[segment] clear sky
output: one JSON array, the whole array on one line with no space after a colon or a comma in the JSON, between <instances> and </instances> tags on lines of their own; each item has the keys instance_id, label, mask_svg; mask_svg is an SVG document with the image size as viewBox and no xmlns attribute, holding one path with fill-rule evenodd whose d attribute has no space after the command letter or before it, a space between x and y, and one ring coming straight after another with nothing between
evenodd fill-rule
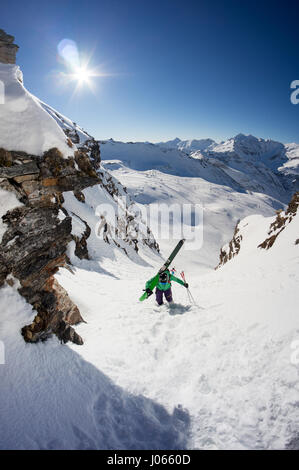
<instances>
[{"instance_id":1,"label":"clear sky","mask_svg":"<svg viewBox=\"0 0 299 470\"><path fill-rule=\"evenodd\" d=\"M98 139L112 138L125 141L159 141L178 137L182 139L211 137L217 140L223 140L240 132L287 142L299 142L299 107L290 103L290 83L299 78L299 48L298 39L299 1L191 0L117 0L56 1L15 0L1 3L0 27L14 35L20 48L17 62L23 70L25 85L32 93L79 124ZM105 76L92 78L93 91L84 83L75 94L76 80L64 85L59 78L59 73L68 71L59 58L56 46L64 39L70 39L76 42L82 62L90 56L89 69L99 69Z\"/></svg>"}]
</instances>

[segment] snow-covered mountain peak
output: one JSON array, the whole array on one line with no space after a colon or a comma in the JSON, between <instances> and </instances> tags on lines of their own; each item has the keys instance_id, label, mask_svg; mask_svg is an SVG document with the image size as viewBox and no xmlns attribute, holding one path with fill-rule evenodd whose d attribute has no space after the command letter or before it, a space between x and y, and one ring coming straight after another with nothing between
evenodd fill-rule
<instances>
[{"instance_id":1,"label":"snow-covered mountain peak","mask_svg":"<svg viewBox=\"0 0 299 470\"><path fill-rule=\"evenodd\" d=\"M289 167L290 165L294 168L295 166L299 166L299 144L295 143L287 143L289 144L285 144L286 155L289 161Z\"/></svg>"},{"instance_id":2,"label":"snow-covered mountain peak","mask_svg":"<svg viewBox=\"0 0 299 470\"><path fill-rule=\"evenodd\" d=\"M159 146L163 148L169 148L174 149L174 148L178 149L187 153L203 150L205 150L214 145L215 145L215 141L211 139L207 138L208 139L196 139L182 140L178 138L164 142L161 142L157 144Z\"/></svg>"},{"instance_id":3,"label":"snow-covered mountain peak","mask_svg":"<svg viewBox=\"0 0 299 470\"><path fill-rule=\"evenodd\" d=\"M268 139L267 140L250 135L239 134L223 142L214 146L203 153L207 158L220 165L224 165L247 175L247 177L251 175L254 169L257 178L262 182L266 173L269 180L279 176L280 182L285 188L289 192L289 196L299 189L298 168L299 170L299 146L296 144L291 144L285 145L279 142Z\"/></svg>"},{"instance_id":4,"label":"snow-covered mountain peak","mask_svg":"<svg viewBox=\"0 0 299 470\"><path fill-rule=\"evenodd\" d=\"M177 137L172 140L168 141L169 144L171 144L171 143L175 145L181 142L182 142L180 138Z\"/></svg>"},{"instance_id":5,"label":"snow-covered mountain peak","mask_svg":"<svg viewBox=\"0 0 299 470\"><path fill-rule=\"evenodd\" d=\"M251 157L249 156L258 157L273 157L280 154L284 151L284 146L282 143L267 139L258 138L252 135L247 135L240 133L235 136L229 139L228 140L216 145L212 149L212 153L219 153L217 154L226 153L233 153L243 157Z\"/></svg>"}]
</instances>

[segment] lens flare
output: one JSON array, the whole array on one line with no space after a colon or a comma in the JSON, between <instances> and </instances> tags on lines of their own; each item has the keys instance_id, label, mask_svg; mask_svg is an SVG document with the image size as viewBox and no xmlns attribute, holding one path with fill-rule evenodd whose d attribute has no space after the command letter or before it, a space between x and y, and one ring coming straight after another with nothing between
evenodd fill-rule
<instances>
[{"instance_id":1,"label":"lens flare","mask_svg":"<svg viewBox=\"0 0 299 470\"><path fill-rule=\"evenodd\" d=\"M79 53L77 45L73 40L68 39L64 39L59 42L59 43L57 47L59 56L61 57L66 64L72 68L80 67L80 62Z\"/></svg>"}]
</instances>

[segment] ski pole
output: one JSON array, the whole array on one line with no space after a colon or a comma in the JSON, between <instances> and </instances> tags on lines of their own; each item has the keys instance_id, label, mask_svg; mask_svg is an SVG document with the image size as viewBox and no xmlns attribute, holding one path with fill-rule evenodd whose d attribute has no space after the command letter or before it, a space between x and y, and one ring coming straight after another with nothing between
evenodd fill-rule
<instances>
[{"instance_id":1,"label":"ski pole","mask_svg":"<svg viewBox=\"0 0 299 470\"><path fill-rule=\"evenodd\" d=\"M187 290L189 298L193 304L197 306L197 305L194 299L193 295L192 295L190 290L188 286ZM179 274L181 274L181 276L185 283L186 283L186 281L184 271L183 271Z\"/></svg>"},{"instance_id":2,"label":"ski pole","mask_svg":"<svg viewBox=\"0 0 299 470\"><path fill-rule=\"evenodd\" d=\"M192 294L191 293L190 289L188 287L187 291L188 290L191 300L193 301L194 305L197 305Z\"/></svg>"},{"instance_id":3,"label":"ski pole","mask_svg":"<svg viewBox=\"0 0 299 470\"><path fill-rule=\"evenodd\" d=\"M189 290L187 287L187 293L188 301L192 303L192 299L191 299ZM184 271L181 271L180 274L184 282L186 283Z\"/></svg>"}]
</instances>

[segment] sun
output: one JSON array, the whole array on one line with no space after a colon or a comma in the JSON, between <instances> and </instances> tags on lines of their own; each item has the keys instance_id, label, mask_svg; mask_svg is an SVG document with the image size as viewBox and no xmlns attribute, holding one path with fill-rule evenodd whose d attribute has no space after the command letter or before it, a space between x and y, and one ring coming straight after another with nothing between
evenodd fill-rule
<instances>
[{"instance_id":1,"label":"sun","mask_svg":"<svg viewBox=\"0 0 299 470\"><path fill-rule=\"evenodd\" d=\"M83 67L79 67L81 68L76 69L76 71L72 74L74 79L78 81L80 83L84 82L88 82L92 74L89 70Z\"/></svg>"},{"instance_id":2,"label":"sun","mask_svg":"<svg viewBox=\"0 0 299 470\"><path fill-rule=\"evenodd\" d=\"M91 68L90 64L94 51L90 51L90 53L80 54L76 42L70 39L64 38L59 43L57 47L58 53L58 61L64 65L65 70L54 73L58 81L58 85L66 87L71 84L74 86L73 92L71 96L71 100L80 91L89 89L94 95L96 95L98 84L98 79L101 77L105 77L115 75L104 71L105 65L103 64Z\"/></svg>"}]
</instances>

